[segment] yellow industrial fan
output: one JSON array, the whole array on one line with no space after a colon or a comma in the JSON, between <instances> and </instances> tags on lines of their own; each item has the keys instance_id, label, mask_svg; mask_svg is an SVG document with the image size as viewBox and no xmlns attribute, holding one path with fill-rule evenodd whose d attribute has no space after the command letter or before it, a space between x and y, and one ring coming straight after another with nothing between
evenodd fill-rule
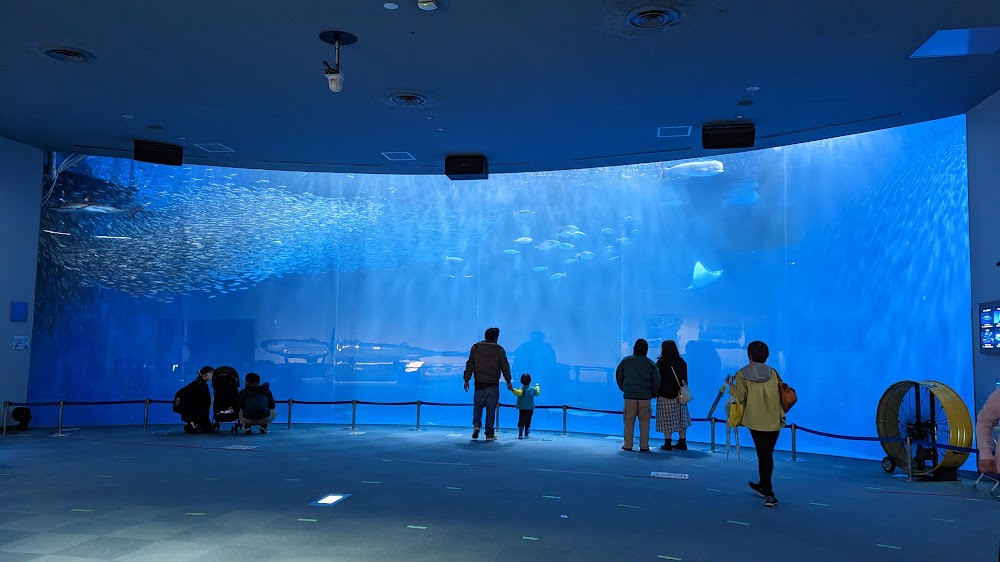
<instances>
[{"instance_id":1,"label":"yellow industrial fan","mask_svg":"<svg viewBox=\"0 0 1000 562\"><path fill-rule=\"evenodd\" d=\"M970 453L936 448L925 443L929 442L960 447L971 447L973 438L973 425L969 411L960 397L950 388L942 383L931 381L900 381L890 386L879 400L876 418L877 432L880 438L912 438L912 452L913 474L937 480L957 480L958 470L967 459ZM887 455L882 462L883 469L891 474L897 466L905 469L908 463L906 444L899 442L881 442Z\"/></svg>"}]
</instances>

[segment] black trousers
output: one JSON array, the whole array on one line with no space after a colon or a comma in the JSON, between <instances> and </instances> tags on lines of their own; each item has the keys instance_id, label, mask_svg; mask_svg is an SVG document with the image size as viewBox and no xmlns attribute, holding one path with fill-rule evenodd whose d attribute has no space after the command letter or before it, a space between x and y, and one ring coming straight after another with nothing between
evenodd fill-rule
<instances>
[{"instance_id":1,"label":"black trousers","mask_svg":"<svg viewBox=\"0 0 1000 562\"><path fill-rule=\"evenodd\" d=\"M750 430L751 435L756 448L759 470L759 483L765 495L773 495L772 478L774 466L773 453L781 431L762 431Z\"/></svg>"},{"instance_id":2,"label":"black trousers","mask_svg":"<svg viewBox=\"0 0 1000 562\"><path fill-rule=\"evenodd\" d=\"M531 420L533 414L533 410L519 410L518 428L530 428Z\"/></svg>"}]
</instances>

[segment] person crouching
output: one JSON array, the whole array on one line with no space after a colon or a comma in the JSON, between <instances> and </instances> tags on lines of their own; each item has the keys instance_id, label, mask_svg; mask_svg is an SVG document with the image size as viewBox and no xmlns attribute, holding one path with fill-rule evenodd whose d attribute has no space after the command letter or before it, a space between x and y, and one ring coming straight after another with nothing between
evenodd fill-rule
<instances>
[{"instance_id":1,"label":"person crouching","mask_svg":"<svg viewBox=\"0 0 1000 562\"><path fill-rule=\"evenodd\" d=\"M245 431L248 435L252 430L252 426L259 426L259 432L266 435L268 424L274 421L276 416L275 401L269 387L269 383L260 384L260 376L255 373L248 373L245 377L245 388L240 391L238 399L239 418L241 423L245 425Z\"/></svg>"}]
</instances>

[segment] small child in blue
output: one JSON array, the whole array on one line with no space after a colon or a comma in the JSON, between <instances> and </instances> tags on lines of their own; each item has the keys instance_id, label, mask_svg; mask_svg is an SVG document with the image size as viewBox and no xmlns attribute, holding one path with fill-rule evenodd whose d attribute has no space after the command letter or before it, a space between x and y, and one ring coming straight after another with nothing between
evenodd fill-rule
<instances>
[{"instance_id":1,"label":"small child in blue","mask_svg":"<svg viewBox=\"0 0 1000 562\"><path fill-rule=\"evenodd\" d=\"M518 426L519 432L519 439L527 438L530 433L530 428L531 420L534 408L534 397L540 395L540 386L536 383L534 387L530 387L531 377L528 373L521 374L520 381L523 385L521 388L513 389L513 393L517 396L516 406L519 412Z\"/></svg>"}]
</instances>

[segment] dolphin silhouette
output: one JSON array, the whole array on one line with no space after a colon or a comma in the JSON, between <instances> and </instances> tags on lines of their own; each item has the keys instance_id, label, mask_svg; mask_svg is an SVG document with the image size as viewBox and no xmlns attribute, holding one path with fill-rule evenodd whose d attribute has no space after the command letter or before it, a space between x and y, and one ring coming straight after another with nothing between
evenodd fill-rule
<instances>
[{"instance_id":1,"label":"dolphin silhouette","mask_svg":"<svg viewBox=\"0 0 1000 562\"><path fill-rule=\"evenodd\" d=\"M691 285L689 285L685 290L697 290L703 288L717 280L721 277L723 270L713 271L707 270L701 262L696 262L693 272Z\"/></svg>"}]
</instances>

